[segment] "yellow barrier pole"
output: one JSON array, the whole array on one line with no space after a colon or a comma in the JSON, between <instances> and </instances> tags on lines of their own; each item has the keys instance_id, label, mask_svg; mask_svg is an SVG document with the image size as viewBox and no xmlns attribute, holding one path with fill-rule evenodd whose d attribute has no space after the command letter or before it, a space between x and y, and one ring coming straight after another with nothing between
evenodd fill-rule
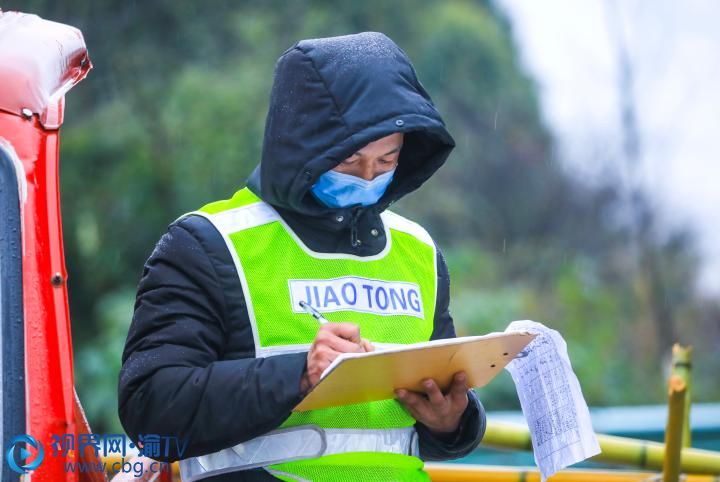
<instances>
[{"instance_id":1,"label":"yellow barrier pole","mask_svg":"<svg viewBox=\"0 0 720 482\"><path fill-rule=\"evenodd\" d=\"M680 469L683 429L685 413L685 406L686 384L680 377L672 376L668 382L669 387L668 418L665 436L665 454L663 466L663 482L678 482L680 475Z\"/></svg>"},{"instance_id":2,"label":"yellow barrier pole","mask_svg":"<svg viewBox=\"0 0 720 482\"><path fill-rule=\"evenodd\" d=\"M691 361L692 355L692 346L685 347L675 343L672 349L672 371L671 376L676 376L683 380L686 384L685 407L685 411L682 435L682 447L691 447L691 430L690 421L691 399L691 373L692 365Z\"/></svg>"},{"instance_id":3,"label":"yellow barrier pole","mask_svg":"<svg viewBox=\"0 0 720 482\"><path fill-rule=\"evenodd\" d=\"M590 460L601 462L628 465L642 469L655 470L662 470L665 451L665 445L661 443L608 435L597 435L602 452ZM532 450L530 434L526 426L488 420L486 432L480 445L486 446L528 451ZM699 449L685 448L682 452L680 469L683 473L706 474L720 474L720 452Z\"/></svg>"},{"instance_id":4,"label":"yellow barrier pole","mask_svg":"<svg viewBox=\"0 0 720 482\"><path fill-rule=\"evenodd\" d=\"M523 467L485 466L467 464L425 463L425 469L429 474L433 482L541 482L541 477L539 470L535 468ZM661 479L661 474L654 472L578 469L567 469L557 473L548 479L548 482L644 482ZM720 482L720 476L691 474L683 477L683 482Z\"/></svg>"}]
</instances>

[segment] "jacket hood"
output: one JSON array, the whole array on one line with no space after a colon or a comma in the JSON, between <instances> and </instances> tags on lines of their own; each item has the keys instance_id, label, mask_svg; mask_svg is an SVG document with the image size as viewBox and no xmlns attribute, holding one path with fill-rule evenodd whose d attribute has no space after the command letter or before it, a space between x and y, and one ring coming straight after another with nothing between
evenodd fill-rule
<instances>
[{"instance_id":1,"label":"jacket hood","mask_svg":"<svg viewBox=\"0 0 720 482\"><path fill-rule=\"evenodd\" d=\"M445 161L455 144L428 94L418 80L414 69L405 53L383 33L365 32L346 36L302 40L284 52L276 64L265 129L261 161L248 180L248 187L265 201L283 210L304 216L334 218L350 208L332 209L320 204L309 191L319 176L372 141L396 132L404 132L404 141L395 175L384 195L373 208L379 212L404 195L416 189L432 175Z\"/></svg>"}]
</instances>

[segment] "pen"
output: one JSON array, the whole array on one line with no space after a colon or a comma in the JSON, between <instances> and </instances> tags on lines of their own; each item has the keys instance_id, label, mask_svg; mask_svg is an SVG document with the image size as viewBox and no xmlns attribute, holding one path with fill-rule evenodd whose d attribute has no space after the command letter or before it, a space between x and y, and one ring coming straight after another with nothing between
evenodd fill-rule
<instances>
[{"instance_id":1,"label":"pen","mask_svg":"<svg viewBox=\"0 0 720 482\"><path fill-rule=\"evenodd\" d=\"M329 322L324 316L309 304L304 301L300 301L299 303L302 308L309 314L315 318L320 324L325 324Z\"/></svg>"},{"instance_id":2,"label":"pen","mask_svg":"<svg viewBox=\"0 0 720 482\"><path fill-rule=\"evenodd\" d=\"M330 322L319 312L309 304L304 301L300 301L299 304L306 312L312 316L322 325ZM375 350L374 346L367 340L362 340L360 345L365 352Z\"/></svg>"}]
</instances>

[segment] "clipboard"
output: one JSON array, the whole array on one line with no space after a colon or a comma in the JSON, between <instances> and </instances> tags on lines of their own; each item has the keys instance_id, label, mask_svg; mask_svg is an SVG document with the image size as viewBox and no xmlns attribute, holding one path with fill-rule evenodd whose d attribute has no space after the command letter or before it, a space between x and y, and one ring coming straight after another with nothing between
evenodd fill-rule
<instances>
[{"instance_id":1,"label":"clipboard","mask_svg":"<svg viewBox=\"0 0 720 482\"><path fill-rule=\"evenodd\" d=\"M365 353L343 353L328 368L319 382L293 410L297 412L337 406L395 398L394 389L401 388L422 392L421 380L432 377L443 391L450 386L454 372L466 371L469 387L482 387L488 383L537 336L526 332L500 332L479 336L459 337L405 345L398 345Z\"/></svg>"}]
</instances>

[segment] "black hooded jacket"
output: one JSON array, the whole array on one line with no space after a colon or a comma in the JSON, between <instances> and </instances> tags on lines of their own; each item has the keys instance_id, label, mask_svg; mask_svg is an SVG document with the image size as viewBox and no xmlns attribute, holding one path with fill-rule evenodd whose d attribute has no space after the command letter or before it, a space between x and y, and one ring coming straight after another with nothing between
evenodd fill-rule
<instances>
[{"instance_id":1,"label":"black hooded jacket","mask_svg":"<svg viewBox=\"0 0 720 482\"><path fill-rule=\"evenodd\" d=\"M274 207L307 246L316 251L369 256L382 251L386 241L380 213L404 195L418 188L444 163L455 144L404 52L383 34L368 32L344 37L304 40L285 51L277 62L266 125L261 162L248 179L248 188ZM173 444L168 451L153 458L169 461L210 453L245 441L277 428L301 399L300 380L306 367L306 353L255 358L252 332L237 272L223 238L205 218L191 215L172 223L145 264L122 360L119 382L119 417L127 433L136 442L141 434L173 435L189 442L181 454ZM372 141L396 132L404 132L404 141L394 179L379 202L372 206L331 209L320 204L308 191L320 175ZM485 430L485 413L473 391L457 432L435 437L421 422L416 423L423 460L445 460L465 456L477 446ZM456 336L449 310L449 280L446 263L437 249L438 288L432 340ZM261 468L208 478L213 481L276 480Z\"/></svg>"}]
</instances>

